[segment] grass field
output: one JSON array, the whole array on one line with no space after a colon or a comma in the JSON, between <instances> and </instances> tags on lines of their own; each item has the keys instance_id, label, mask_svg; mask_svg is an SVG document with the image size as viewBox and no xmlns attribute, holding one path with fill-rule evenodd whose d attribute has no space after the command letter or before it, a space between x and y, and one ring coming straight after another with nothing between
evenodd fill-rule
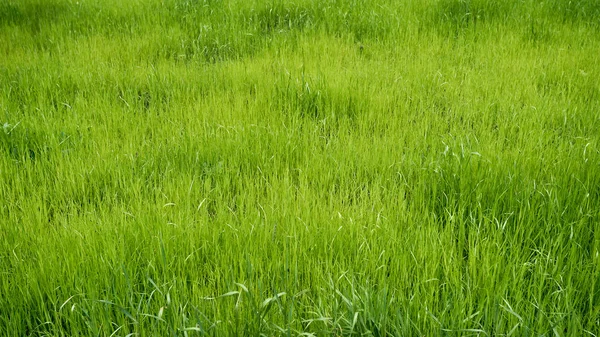
<instances>
[{"instance_id":1,"label":"grass field","mask_svg":"<svg viewBox=\"0 0 600 337\"><path fill-rule=\"evenodd\" d=\"M600 2L593 0L497 0L294 0L100 0L3 0L0 6L0 336L600 336Z\"/></svg>"}]
</instances>

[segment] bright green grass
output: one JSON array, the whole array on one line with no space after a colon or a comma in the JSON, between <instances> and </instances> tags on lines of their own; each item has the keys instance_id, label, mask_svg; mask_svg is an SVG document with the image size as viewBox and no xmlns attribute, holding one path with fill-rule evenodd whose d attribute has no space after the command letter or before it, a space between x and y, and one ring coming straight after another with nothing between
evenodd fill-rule
<instances>
[{"instance_id":1,"label":"bright green grass","mask_svg":"<svg viewBox=\"0 0 600 337\"><path fill-rule=\"evenodd\" d=\"M229 335L516 336L600 336L600 3L594 0L565 1L451 0L426 1L280 0L137 0L6 0L0 5L0 336L164 336Z\"/></svg>"}]
</instances>

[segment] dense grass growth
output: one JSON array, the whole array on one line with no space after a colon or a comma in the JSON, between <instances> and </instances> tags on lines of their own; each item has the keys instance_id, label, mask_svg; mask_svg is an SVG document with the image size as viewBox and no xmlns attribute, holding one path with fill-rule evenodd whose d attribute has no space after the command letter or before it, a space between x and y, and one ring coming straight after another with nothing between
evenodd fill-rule
<instances>
[{"instance_id":1,"label":"dense grass growth","mask_svg":"<svg viewBox=\"0 0 600 337\"><path fill-rule=\"evenodd\" d=\"M171 336L228 335L515 336L600 336L600 314L600 5L598 1L468 0L407 1L313 0L139 0L135 1L7 0L0 5L0 336Z\"/></svg>"}]
</instances>

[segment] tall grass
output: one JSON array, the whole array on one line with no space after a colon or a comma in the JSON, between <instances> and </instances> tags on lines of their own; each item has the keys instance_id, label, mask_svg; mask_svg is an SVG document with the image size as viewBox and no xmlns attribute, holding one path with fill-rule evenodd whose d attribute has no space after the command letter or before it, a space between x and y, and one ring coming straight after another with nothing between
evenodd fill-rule
<instances>
[{"instance_id":1,"label":"tall grass","mask_svg":"<svg viewBox=\"0 0 600 337\"><path fill-rule=\"evenodd\" d=\"M375 336L597 336L600 332L600 122L599 5L594 1L374 1L326 0L271 1L199 0L132 1L11 0L0 3L0 336L370 335Z\"/></svg>"}]
</instances>

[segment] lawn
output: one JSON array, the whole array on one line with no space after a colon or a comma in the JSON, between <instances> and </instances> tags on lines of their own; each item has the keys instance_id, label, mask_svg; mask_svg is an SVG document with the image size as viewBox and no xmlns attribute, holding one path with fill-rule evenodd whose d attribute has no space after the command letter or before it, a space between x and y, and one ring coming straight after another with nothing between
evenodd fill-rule
<instances>
[{"instance_id":1,"label":"lawn","mask_svg":"<svg viewBox=\"0 0 600 337\"><path fill-rule=\"evenodd\" d=\"M600 336L600 2L593 0L405 0L97 0L3 0L0 7L0 336Z\"/></svg>"}]
</instances>

